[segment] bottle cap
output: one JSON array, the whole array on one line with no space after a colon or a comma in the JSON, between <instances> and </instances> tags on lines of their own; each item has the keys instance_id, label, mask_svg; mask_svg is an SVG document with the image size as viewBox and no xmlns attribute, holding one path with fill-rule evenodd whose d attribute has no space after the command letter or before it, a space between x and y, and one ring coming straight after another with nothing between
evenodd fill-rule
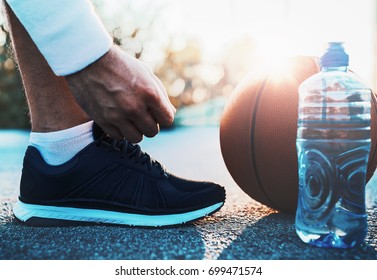
<instances>
[{"instance_id":1,"label":"bottle cap","mask_svg":"<svg viewBox=\"0 0 377 280\"><path fill-rule=\"evenodd\" d=\"M319 61L320 67L333 67L348 66L349 64L349 57L347 53L345 51L342 42L330 42L327 49L323 55L321 57Z\"/></svg>"}]
</instances>

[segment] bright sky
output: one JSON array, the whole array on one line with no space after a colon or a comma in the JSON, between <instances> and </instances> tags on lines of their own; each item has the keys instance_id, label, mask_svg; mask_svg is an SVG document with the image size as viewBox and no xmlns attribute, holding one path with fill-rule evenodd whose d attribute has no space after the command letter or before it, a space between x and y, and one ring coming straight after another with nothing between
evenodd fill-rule
<instances>
[{"instance_id":1,"label":"bright sky","mask_svg":"<svg viewBox=\"0 0 377 280\"><path fill-rule=\"evenodd\" d=\"M325 46L328 41L345 41L345 47L350 56L350 67L369 82L375 84L374 75L375 49L375 38L377 22L376 17L377 8L374 0L216 0L167 0L169 12L164 20L168 22L167 31L177 34L185 33L200 39L209 57L214 57L233 41L245 36L251 36L257 40L261 54L270 57L277 57L283 55L309 55L320 56Z\"/></svg>"}]
</instances>

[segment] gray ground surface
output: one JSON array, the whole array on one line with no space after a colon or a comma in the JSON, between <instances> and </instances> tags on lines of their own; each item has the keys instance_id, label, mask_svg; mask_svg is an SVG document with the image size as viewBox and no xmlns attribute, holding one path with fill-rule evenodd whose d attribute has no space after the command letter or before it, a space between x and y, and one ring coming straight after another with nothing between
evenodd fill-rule
<instances>
[{"instance_id":1,"label":"gray ground surface","mask_svg":"<svg viewBox=\"0 0 377 280\"><path fill-rule=\"evenodd\" d=\"M317 248L304 244L296 235L294 228L294 216L277 212L256 202L243 193L231 178L222 160L218 137L218 127L195 127L161 132L156 138L144 140L141 147L162 162L174 173L189 178L215 181L225 186L227 191L227 201L223 208L213 216L184 226L160 229L137 228L114 226L86 226L51 228L39 228L27 227L13 218L11 208L17 198L22 156L20 150L24 149L27 142L27 134L14 138L6 139L9 135L1 134L0 149L0 259L184 259L343 259L377 259L377 177L368 184L368 197L369 231L365 243L360 247L346 250Z\"/></svg>"}]
</instances>

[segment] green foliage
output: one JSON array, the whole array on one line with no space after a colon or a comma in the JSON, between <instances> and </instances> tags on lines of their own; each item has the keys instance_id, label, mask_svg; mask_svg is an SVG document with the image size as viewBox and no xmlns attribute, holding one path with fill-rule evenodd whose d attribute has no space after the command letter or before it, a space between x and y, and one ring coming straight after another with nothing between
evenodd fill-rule
<instances>
[{"instance_id":1,"label":"green foliage","mask_svg":"<svg viewBox=\"0 0 377 280\"><path fill-rule=\"evenodd\" d=\"M216 116L221 113L221 106L220 101L224 102L236 85L248 70L248 62L253 51L254 41L248 41L235 42L223 51L223 57L215 62L206 60L204 56L202 46L198 40L184 33L174 34L165 33L168 14L165 4L154 4L154 8L150 10L149 1L92 0L97 12L107 30L114 37L114 43L118 45L131 55L147 63L161 80L165 87L173 104L179 110L184 109L177 119L197 119L204 117L212 122L214 113L212 107L216 108ZM0 128L30 128L26 99L24 95L22 83L17 67L12 57L9 34L7 31L4 17L0 12ZM187 107L193 107L194 104L195 109L188 112Z\"/></svg>"},{"instance_id":2,"label":"green foliage","mask_svg":"<svg viewBox=\"0 0 377 280\"><path fill-rule=\"evenodd\" d=\"M23 91L22 81L14 61L11 57L10 38L9 33L5 30L4 25L0 25L0 41L4 42L4 44L0 46L0 128L28 128L30 127L28 115L28 110L25 97Z\"/></svg>"}]
</instances>

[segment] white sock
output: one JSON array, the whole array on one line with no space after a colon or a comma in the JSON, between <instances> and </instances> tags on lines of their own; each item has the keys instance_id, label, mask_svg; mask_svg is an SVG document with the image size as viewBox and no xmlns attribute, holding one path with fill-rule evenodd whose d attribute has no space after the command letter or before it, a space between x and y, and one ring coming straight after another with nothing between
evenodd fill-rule
<instances>
[{"instance_id":1,"label":"white sock","mask_svg":"<svg viewBox=\"0 0 377 280\"><path fill-rule=\"evenodd\" d=\"M89 144L94 141L92 133L93 120L88 122L68 129L52 132L43 133L35 132L31 132L29 140L31 145L37 148L46 162L51 165L58 165L62 164L66 162L72 158L80 151Z\"/></svg>"}]
</instances>

